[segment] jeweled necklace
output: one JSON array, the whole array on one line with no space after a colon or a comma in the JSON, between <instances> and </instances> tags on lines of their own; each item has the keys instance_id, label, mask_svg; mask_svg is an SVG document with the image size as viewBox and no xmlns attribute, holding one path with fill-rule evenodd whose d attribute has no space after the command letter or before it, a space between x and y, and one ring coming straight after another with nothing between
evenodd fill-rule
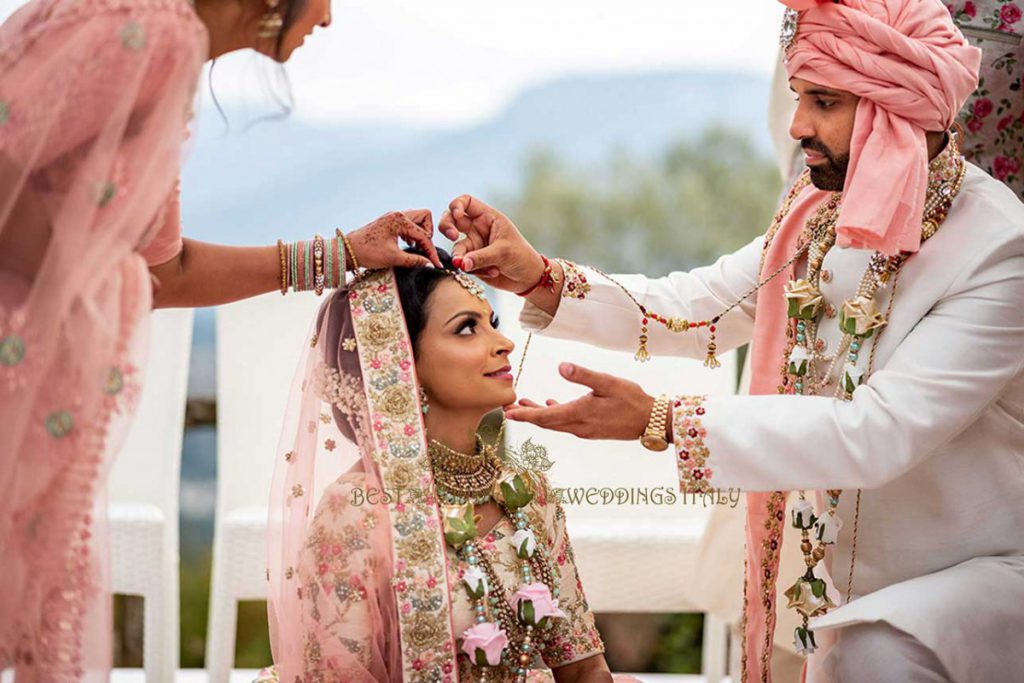
<instances>
[{"instance_id":1,"label":"jeweled necklace","mask_svg":"<svg viewBox=\"0 0 1024 683\"><path fill-rule=\"evenodd\" d=\"M453 505L463 505L469 503L480 505L491 500L494 487L501 473L501 462L495 445L484 444L481 437L477 434L477 450L472 454L461 453L433 439L428 443L428 450L434 474L435 487L439 497L443 503Z\"/></svg>"}]
</instances>

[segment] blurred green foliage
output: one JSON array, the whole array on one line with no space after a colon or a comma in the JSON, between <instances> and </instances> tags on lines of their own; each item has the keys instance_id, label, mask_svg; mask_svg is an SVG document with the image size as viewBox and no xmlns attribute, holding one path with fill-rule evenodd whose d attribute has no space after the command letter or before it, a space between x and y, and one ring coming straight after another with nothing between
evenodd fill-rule
<instances>
[{"instance_id":1,"label":"blurred green foliage","mask_svg":"<svg viewBox=\"0 0 1024 683\"><path fill-rule=\"evenodd\" d=\"M604 163L573 168L544 150L535 151L527 161L521 192L499 198L497 203L539 250L601 267L610 272L640 272L654 276L711 263L721 255L733 251L767 229L782 186L778 171L771 159L759 154L747 137L724 129L709 129L693 141L678 142L654 160L637 159L622 151L613 153Z\"/></svg>"}]
</instances>

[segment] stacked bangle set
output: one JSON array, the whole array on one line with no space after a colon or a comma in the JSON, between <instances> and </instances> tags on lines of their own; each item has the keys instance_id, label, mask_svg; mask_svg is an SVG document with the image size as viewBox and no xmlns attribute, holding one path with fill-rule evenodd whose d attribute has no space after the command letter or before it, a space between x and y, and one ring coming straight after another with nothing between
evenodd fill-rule
<instances>
[{"instance_id":1,"label":"stacked bangle set","mask_svg":"<svg viewBox=\"0 0 1024 683\"><path fill-rule=\"evenodd\" d=\"M348 270L358 271L359 266L350 242L341 231L337 229L335 238L326 239L319 235L308 241L300 241L286 244L281 239L277 242L280 258L281 280L281 295L287 294L289 290L296 292L313 291L319 296L324 290L341 286L345 280L344 274Z\"/></svg>"}]
</instances>

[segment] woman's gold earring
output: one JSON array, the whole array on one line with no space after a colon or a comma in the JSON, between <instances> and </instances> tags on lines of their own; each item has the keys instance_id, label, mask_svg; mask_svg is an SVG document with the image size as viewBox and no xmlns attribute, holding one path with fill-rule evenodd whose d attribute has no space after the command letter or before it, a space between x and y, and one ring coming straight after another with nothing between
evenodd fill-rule
<instances>
[{"instance_id":1,"label":"woman's gold earring","mask_svg":"<svg viewBox=\"0 0 1024 683\"><path fill-rule=\"evenodd\" d=\"M260 20L258 26L258 37L265 39L276 38L279 36L283 26L283 20L280 14L277 10L280 0L264 0L268 10Z\"/></svg>"},{"instance_id":2,"label":"woman's gold earring","mask_svg":"<svg viewBox=\"0 0 1024 683\"><path fill-rule=\"evenodd\" d=\"M421 411L425 416L428 412L429 408L428 398L425 389L421 386L419 390L419 394Z\"/></svg>"}]
</instances>

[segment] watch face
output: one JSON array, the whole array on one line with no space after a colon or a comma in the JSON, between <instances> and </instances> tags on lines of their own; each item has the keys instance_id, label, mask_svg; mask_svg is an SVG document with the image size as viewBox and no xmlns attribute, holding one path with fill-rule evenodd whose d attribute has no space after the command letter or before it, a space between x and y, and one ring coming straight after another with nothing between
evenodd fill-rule
<instances>
[{"instance_id":1,"label":"watch face","mask_svg":"<svg viewBox=\"0 0 1024 683\"><path fill-rule=\"evenodd\" d=\"M643 435L640 440L642 445L649 450L658 451L662 451L667 449L668 445L667 441L662 437L654 435Z\"/></svg>"}]
</instances>

